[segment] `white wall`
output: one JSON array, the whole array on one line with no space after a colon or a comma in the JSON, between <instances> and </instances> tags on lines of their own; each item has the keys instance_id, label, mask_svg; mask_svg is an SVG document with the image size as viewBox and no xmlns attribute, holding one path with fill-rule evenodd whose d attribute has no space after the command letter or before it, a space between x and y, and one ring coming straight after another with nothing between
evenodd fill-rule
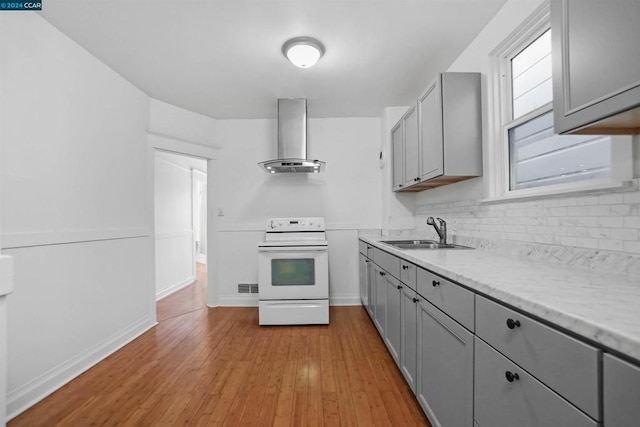
<instances>
[{"instance_id":1,"label":"white wall","mask_svg":"<svg viewBox=\"0 0 640 427\"><path fill-rule=\"evenodd\" d=\"M195 266L193 242L192 179L191 169L178 164L173 158L178 156L166 153L156 153L155 158L154 183L155 220L156 298L160 299L174 292L191 283L195 280Z\"/></svg>"},{"instance_id":2,"label":"white wall","mask_svg":"<svg viewBox=\"0 0 640 427\"><path fill-rule=\"evenodd\" d=\"M176 138L182 140L209 146L214 146L216 139L216 121L209 117L189 111L155 99L151 98L150 103L149 125L148 129L154 134Z\"/></svg>"},{"instance_id":3,"label":"white wall","mask_svg":"<svg viewBox=\"0 0 640 427\"><path fill-rule=\"evenodd\" d=\"M357 230L361 228L380 228L381 197L378 152L380 145L380 120L369 118L308 119L309 157L327 161L326 173L318 174L290 174L268 175L257 166L257 162L276 158L276 120L223 120L217 122L217 135L223 148L220 153L218 178L220 183L217 205L224 216L218 217L219 261L219 302L223 305L245 305L258 303L255 295L238 295L237 283L257 283L257 245L264 237L266 219L271 217L320 216L325 217L328 231L330 274L330 296L332 304L358 304L357 255Z\"/></svg>"},{"instance_id":4,"label":"white wall","mask_svg":"<svg viewBox=\"0 0 640 427\"><path fill-rule=\"evenodd\" d=\"M491 147L500 144L500 129L492 128L493 118L490 53L539 7L542 1L510 0L447 70L482 72L484 177L417 193L415 215L417 231L430 233L435 238L435 232L425 224L427 216L439 216L449 221L449 234L473 239L480 245L484 241L490 241L515 253L522 247L522 253L532 254L542 250L555 254L552 258L563 262L632 275L640 275L640 222L638 222L640 194L637 190L610 195L607 190L597 193L542 197L528 200L481 203L481 199L489 196L487 174L498 165L489 161ZM640 177L640 137L635 135L633 157L635 177ZM637 178L634 185L638 186L640 182Z\"/></svg>"},{"instance_id":5,"label":"white wall","mask_svg":"<svg viewBox=\"0 0 640 427\"><path fill-rule=\"evenodd\" d=\"M492 165L488 162L489 151L489 145L494 144L500 136L493 133L490 125L493 118L491 114L492 109L490 95L489 78L491 71L490 53L505 39L541 4L544 0L509 0L503 7L446 71L453 72L480 72L482 89L483 159L483 168L485 176ZM417 193L416 204L418 206L430 203L446 202L462 200L482 199L487 184L485 178L481 177Z\"/></svg>"},{"instance_id":6,"label":"white wall","mask_svg":"<svg viewBox=\"0 0 640 427\"><path fill-rule=\"evenodd\" d=\"M0 170L2 174L1 223L3 252L15 257L15 292L9 297L8 336L8 413L10 418L156 323L152 272L153 242L150 236L152 212L149 173L149 150L145 134L149 109L148 97L33 12L0 15L1 70L2 150Z\"/></svg>"}]
</instances>

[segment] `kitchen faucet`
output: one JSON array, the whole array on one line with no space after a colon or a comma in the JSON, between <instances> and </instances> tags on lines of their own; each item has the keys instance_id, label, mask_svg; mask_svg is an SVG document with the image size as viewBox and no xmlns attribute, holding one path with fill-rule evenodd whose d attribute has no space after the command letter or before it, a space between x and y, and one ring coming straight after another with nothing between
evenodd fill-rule
<instances>
[{"instance_id":1,"label":"kitchen faucet","mask_svg":"<svg viewBox=\"0 0 640 427\"><path fill-rule=\"evenodd\" d=\"M440 244L446 244L447 234L446 222L442 219L441 218L437 218L438 223L439 221L440 226L437 225L433 217L428 217L426 223L434 227L440 239Z\"/></svg>"}]
</instances>

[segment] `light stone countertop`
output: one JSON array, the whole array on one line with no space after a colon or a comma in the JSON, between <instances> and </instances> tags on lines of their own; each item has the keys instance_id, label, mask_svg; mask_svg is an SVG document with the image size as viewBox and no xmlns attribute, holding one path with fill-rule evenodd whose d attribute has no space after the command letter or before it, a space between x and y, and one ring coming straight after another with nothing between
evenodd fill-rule
<instances>
[{"instance_id":1,"label":"light stone countertop","mask_svg":"<svg viewBox=\"0 0 640 427\"><path fill-rule=\"evenodd\" d=\"M358 236L365 242L461 284L478 292L515 307L608 348L640 361L640 284L626 277L599 273L563 265L509 257L481 250L401 250L379 242L385 238Z\"/></svg>"}]
</instances>

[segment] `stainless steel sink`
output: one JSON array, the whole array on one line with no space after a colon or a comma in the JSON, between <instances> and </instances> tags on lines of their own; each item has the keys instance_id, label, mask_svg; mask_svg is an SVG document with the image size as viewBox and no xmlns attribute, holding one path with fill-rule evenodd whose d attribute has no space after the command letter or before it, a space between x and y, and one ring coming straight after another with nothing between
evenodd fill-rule
<instances>
[{"instance_id":1,"label":"stainless steel sink","mask_svg":"<svg viewBox=\"0 0 640 427\"><path fill-rule=\"evenodd\" d=\"M453 244L443 244L436 241L430 240L392 240L388 241L382 241L380 242L394 247L398 249L465 249L473 249L471 247Z\"/></svg>"}]
</instances>

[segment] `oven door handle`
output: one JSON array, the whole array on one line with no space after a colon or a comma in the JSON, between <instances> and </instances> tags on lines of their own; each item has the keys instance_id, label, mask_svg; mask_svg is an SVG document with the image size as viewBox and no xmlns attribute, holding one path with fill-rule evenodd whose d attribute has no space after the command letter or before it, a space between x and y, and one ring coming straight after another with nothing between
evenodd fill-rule
<instances>
[{"instance_id":1,"label":"oven door handle","mask_svg":"<svg viewBox=\"0 0 640 427\"><path fill-rule=\"evenodd\" d=\"M258 250L260 252L291 252L295 253L308 252L316 253L323 252L327 252L327 246L319 246L297 247L291 247L284 246L280 247L259 247Z\"/></svg>"}]
</instances>

